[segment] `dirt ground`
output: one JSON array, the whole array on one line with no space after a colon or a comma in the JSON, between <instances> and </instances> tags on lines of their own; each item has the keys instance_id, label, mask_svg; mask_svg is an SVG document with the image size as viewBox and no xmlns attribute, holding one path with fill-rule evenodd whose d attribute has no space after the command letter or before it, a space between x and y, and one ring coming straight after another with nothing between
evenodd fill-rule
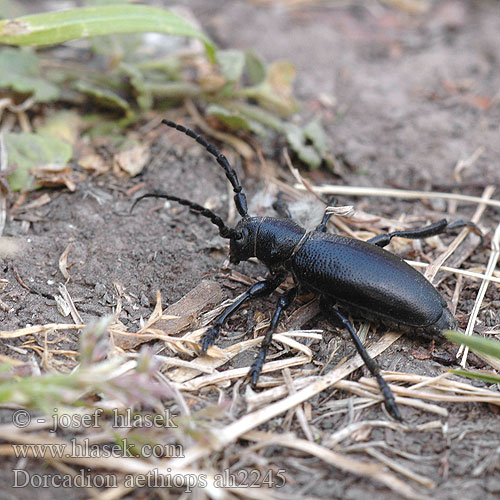
<instances>
[{"instance_id":1,"label":"dirt ground","mask_svg":"<svg viewBox=\"0 0 500 500\"><path fill-rule=\"evenodd\" d=\"M297 67L296 93L302 105L300 122L316 115L323 123L340 170L332 174L325 169L310 174L311 182L454 192L480 196L487 185L500 186L500 4L495 1L432 1L421 14L387 6L390 2L343 2L229 1L211 0L202 2L184 1L219 47L252 48L267 60L288 59ZM63 280L58 268L59 258L70 243L71 281L66 285L84 322L112 313L117 299L117 283L127 296L119 319L127 326L151 315L157 290L161 291L164 308L179 299L206 277L219 280L226 253L213 227L185 211L151 210L154 202L145 202L132 217L120 215L130 207L129 189L138 183L157 183L179 196L203 203L211 199L217 212L227 215L227 187L219 167L188 139L170 130L157 138L152 147L152 163L137 179L102 176L78 185L75 193L47 190L51 201L45 206L9 217L4 235L19 237L25 243L21 255L2 261L2 277L9 281L1 299L11 308L0 312L2 331L33 325L64 322L53 298ZM417 473L431 478L438 485L432 492L417 484L416 490L435 499L483 500L500 498L500 421L498 409L488 405L439 403L450 412L442 429L424 433L375 428L369 439L375 443L381 441L407 454L397 459ZM277 493L283 498L308 498L393 500L401 497L377 482L340 471L311 456L274 447L265 454L279 468L284 468L293 480ZM429 220L471 218L475 205L422 200L402 201L386 198L341 197L340 204L351 204L374 215L425 222ZM430 359L417 359L429 350L429 341L403 336L377 359L384 369L437 376L444 366ZM481 317L488 327L500 324L499 288L490 285ZM466 279L456 314L463 328L466 324L479 284ZM254 313L269 313L275 298L248 304L246 316L240 313L230 328L251 329ZM328 339L315 346L320 361L329 359L324 353L335 330L319 316L305 327L324 328ZM325 433L350 422L352 415L338 414L318 420L315 425ZM250 199L262 190L261 181L237 165ZM408 423L421 424L437 418L421 410L405 407L403 416ZM87 498L84 491L69 492L37 490L36 498ZM489 207L480 222L491 235L499 220L499 210ZM487 265L488 248L478 248L465 265ZM248 263L236 269L252 277L264 276L265 268ZM311 400L313 422L316 405L325 399L346 397L345 393L332 391ZM380 405L363 411L362 419L387 419ZM0 482L7 485L14 460L2 459ZM455 280L454 276L440 284L440 292L451 301ZM481 147L479 158L464 167L459 178L454 175L457 164L473 155ZM1 491L0 498L28 498L33 491ZM11 347L22 343L16 338L0 344L0 354L12 355ZM348 341L334 356L337 361L354 353ZM279 161L278 144L268 142L263 151ZM278 429L284 420L278 416L265 428ZM230 298L245 289L241 284L234 290L224 289ZM70 334L67 347L74 347L78 339ZM235 363L247 367L251 356ZM158 491L147 498L168 498ZM302 437L299 426L291 428ZM282 177L290 181L284 167ZM415 1L401 4L424 5Z\"/></svg>"}]
</instances>

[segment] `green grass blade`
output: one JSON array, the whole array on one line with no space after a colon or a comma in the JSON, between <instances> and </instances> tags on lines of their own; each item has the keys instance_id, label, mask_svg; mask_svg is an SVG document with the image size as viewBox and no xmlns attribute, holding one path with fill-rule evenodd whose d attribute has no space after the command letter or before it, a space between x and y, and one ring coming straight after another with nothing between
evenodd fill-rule
<instances>
[{"instance_id":1,"label":"green grass blade","mask_svg":"<svg viewBox=\"0 0 500 500\"><path fill-rule=\"evenodd\" d=\"M474 351L498 358L500 360L500 343L496 340L481 337L475 335L469 336L456 331L449 330L445 334L447 339L458 344L462 344L467 346Z\"/></svg>"},{"instance_id":2,"label":"green grass blade","mask_svg":"<svg viewBox=\"0 0 500 500\"><path fill-rule=\"evenodd\" d=\"M500 376L486 373L476 372L469 371L460 369L453 369L448 372L461 376L463 376L474 379L481 380L488 383L494 383L496 384L500 383Z\"/></svg>"},{"instance_id":3,"label":"green grass blade","mask_svg":"<svg viewBox=\"0 0 500 500\"><path fill-rule=\"evenodd\" d=\"M77 8L69 10L24 16L14 19L0 21L0 43L15 45L28 45L35 46L55 44L74 39L121 33L156 32L174 35L198 38L203 42L209 58L213 61L216 48L207 36L195 28L184 19L164 9L141 5L109 5L96 7Z\"/></svg>"}]
</instances>

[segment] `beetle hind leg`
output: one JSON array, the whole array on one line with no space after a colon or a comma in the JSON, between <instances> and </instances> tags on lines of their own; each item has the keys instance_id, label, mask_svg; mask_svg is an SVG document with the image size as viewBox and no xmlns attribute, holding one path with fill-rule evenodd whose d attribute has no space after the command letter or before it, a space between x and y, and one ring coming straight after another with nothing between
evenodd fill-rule
<instances>
[{"instance_id":1,"label":"beetle hind leg","mask_svg":"<svg viewBox=\"0 0 500 500\"><path fill-rule=\"evenodd\" d=\"M351 322L344 315L339 312L333 303L322 297L320 304L322 309L330 316L341 321L348 330L357 350L370 372L376 379L379 385L382 394L384 398L384 403L386 408L393 418L399 421L403 420L396 404L394 396L392 392L383 377L379 366L373 358L369 355L358 336Z\"/></svg>"},{"instance_id":2,"label":"beetle hind leg","mask_svg":"<svg viewBox=\"0 0 500 500\"><path fill-rule=\"evenodd\" d=\"M397 231L378 235L366 241L380 247L384 247L388 245L393 237L400 237L410 239L421 239L426 238L444 233L450 230L459 229L467 227L480 236L482 243L483 235L479 227L474 222L470 221L459 220L449 223L446 218L425 227L411 230Z\"/></svg>"}]
</instances>

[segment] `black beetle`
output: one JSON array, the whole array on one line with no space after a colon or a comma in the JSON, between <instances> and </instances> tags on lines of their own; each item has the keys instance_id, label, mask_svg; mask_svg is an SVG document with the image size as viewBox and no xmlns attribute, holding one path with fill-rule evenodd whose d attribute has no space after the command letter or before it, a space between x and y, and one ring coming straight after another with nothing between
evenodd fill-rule
<instances>
[{"instance_id":1,"label":"black beetle","mask_svg":"<svg viewBox=\"0 0 500 500\"><path fill-rule=\"evenodd\" d=\"M184 133L205 147L223 169L234 190L234 203L242 218L234 228L228 227L219 216L210 210L193 202L162 192L147 193L136 199L132 207L146 197L164 198L187 206L196 213L209 219L217 226L222 237L230 240L230 261L235 264L255 256L269 268L270 278L255 284L215 320L213 326L206 331L201 340L202 354L215 342L225 321L249 298L262 297L270 294L291 274L296 285L279 297L276 309L257 356L248 374L255 387L282 312L290 305L300 290L319 294L321 309L333 318L343 323L348 330L359 353L370 371L377 379L388 410L395 419L402 420L391 391L381 375L379 366L367 353L350 321L337 307L339 305L359 316L370 319L377 318L384 322L411 327L435 336L446 330L456 328L456 321L443 298L426 278L398 256L383 249L394 237L419 239L439 234L447 230L467 226L480 233L476 225L469 221L457 221L450 224L444 219L423 228L378 235L367 242L325 232L332 211L326 210L322 220L315 230L308 232L291 219L286 209L281 208L282 217L252 217L248 214L246 198L235 172L224 155L195 132L165 119L163 123Z\"/></svg>"}]
</instances>

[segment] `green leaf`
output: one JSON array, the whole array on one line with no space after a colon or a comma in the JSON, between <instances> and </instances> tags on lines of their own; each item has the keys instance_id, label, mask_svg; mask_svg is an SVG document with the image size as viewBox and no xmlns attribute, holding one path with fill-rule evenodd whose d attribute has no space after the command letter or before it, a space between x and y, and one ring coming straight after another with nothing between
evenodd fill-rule
<instances>
[{"instance_id":1,"label":"green leaf","mask_svg":"<svg viewBox=\"0 0 500 500\"><path fill-rule=\"evenodd\" d=\"M296 125L291 123L285 123L285 134L288 142L299 158L302 161L314 169L320 167L322 159L321 157L312 145L307 144L307 138L304 133L303 129Z\"/></svg>"},{"instance_id":2,"label":"green leaf","mask_svg":"<svg viewBox=\"0 0 500 500\"><path fill-rule=\"evenodd\" d=\"M116 93L106 88L102 88L85 81L79 81L74 83L74 88L80 92L85 94L92 98L98 105L108 109L118 111L125 115L126 119L133 119L134 114L128 102Z\"/></svg>"},{"instance_id":3,"label":"green leaf","mask_svg":"<svg viewBox=\"0 0 500 500\"><path fill-rule=\"evenodd\" d=\"M245 67L248 78L251 85L257 85L261 83L265 80L267 72L265 64L263 61L254 51L251 50L246 52L245 56L246 58L245 63Z\"/></svg>"},{"instance_id":4,"label":"green leaf","mask_svg":"<svg viewBox=\"0 0 500 500\"><path fill-rule=\"evenodd\" d=\"M323 156L330 152L328 145L328 139L326 133L319 120L312 120L303 128L303 132L306 138L310 140L317 151Z\"/></svg>"},{"instance_id":5,"label":"green leaf","mask_svg":"<svg viewBox=\"0 0 500 500\"><path fill-rule=\"evenodd\" d=\"M206 114L217 117L221 122L229 128L233 130L250 130L251 128L248 119L237 113L231 111L224 107L216 104L210 104L206 109Z\"/></svg>"},{"instance_id":6,"label":"green leaf","mask_svg":"<svg viewBox=\"0 0 500 500\"><path fill-rule=\"evenodd\" d=\"M295 76L295 69L292 63L288 61L278 61L269 65L265 80L256 85L238 90L237 95L249 98L254 99L264 108L282 117L286 117L296 112L299 108L297 101L293 97L293 91L292 86Z\"/></svg>"},{"instance_id":7,"label":"green leaf","mask_svg":"<svg viewBox=\"0 0 500 500\"><path fill-rule=\"evenodd\" d=\"M217 104L211 104L206 108L205 113L208 115L215 116L223 124L228 128L232 130L240 130L251 131L260 135L265 135L265 128L259 123L247 117L236 111L233 111L227 108Z\"/></svg>"},{"instance_id":8,"label":"green leaf","mask_svg":"<svg viewBox=\"0 0 500 500\"><path fill-rule=\"evenodd\" d=\"M216 56L216 60L221 69L221 72L228 82L235 83L239 81L242 75L245 63L245 56L244 52L237 50L219 50Z\"/></svg>"},{"instance_id":9,"label":"green leaf","mask_svg":"<svg viewBox=\"0 0 500 500\"><path fill-rule=\"evenodd\" d=\"M30 15L4 21L0 21L0 43L15 45L31 45L35 46L55 44L74 39L122 33L156 32L174 35L198 38L204 43L207 54L210 59L214 60L216 49L214 45L207 36L182 18L164 9L142 5L103 5L105 6L77 8L69 10Z\"/></svg>"},{"instance_id":10,"label":"green leaf","mask_svg":"<svg viewBox=\"0 0 500 500\"><path fill-rule=\"evenodd\" d=\"M67 142L52 136L44 136L32 133L18 133L6 132L4 138L8 156L8 166L16 170L8 176L9 187L13 190L30 190L36 188L33 177L31 173L31 169L36 167L50 164L62 166L66 165L72 157L72 148Z\"/></svg>"},{"instance_id":11,"label":"green leaf","mask_svg":"<svg viewBox=\"0 0 500 500\"><path fill-rule=\"evenodd\" d=\"M486 338L475 335L468 335L455 331L450 330L445 333L445 337L452 342L465 345L474 351L498 358L500 360L500 342L496 340Z\"/></svg>"},{"instance_id":12,"label":"green leaf","mask_svg":"<svg viewBox=\"0 0 500 500\"><path fill-rule=\"evenodd\" d=\"M90 49L94 54L98 54L107 57L114 62L126 59L128 60L134 58L138 52L142 42L142 38L141 34L115 34L111 35L92 37L89 42ZM85 0L85 7L98 7L121 4L126 5L132 3L128 0Z\"/></svg>"},{"instance_id":13,"label":"green leaf","mask_svg":"<svg viewBox=\"0 0 500 500\"><path fill-rule=\"evenodd\" d=\"M11 89L14 93L31 96L37 102L46 102L56 100L59 96L59 89L41 76L38 58L34 52L30 50L5 47L0 50L0 88Z\"/></svg>"},{"instance_id":14,"label":"green leaf","mask_svg":"<svg viewBox=\"0 0 500 500\"><path fill-rule=\"evenodd\" d=\"M131 85L135 91L137 103L142 111L151 109L153 104L153 97L150 89L146 83L143 73L135 66L130 64L122 63L119 69L129 77Z\"/></svg>"},{"instance_id":15,"label":"green leaf","mask_svg":"<svg viewBox=\"0 0 500 500\"><path fill-rule=\"evenodd\" d=\"M231 101L230 107L253 121L258 122L278 133L285 133L285 122L270 112L265 110L258 106L246 103Z\"/></svg>"},{"instance_id":16,"label":"green leaf","mask_svg":"<svg viewBox=\"0 0 500 500\"><path fill-rule=\"evenodd\" d=\"M37 128L37 133L44 136L49 136L56 137L72 145L78 140L82 121L79 114L75 111L63 110L50 115L41 126Z\"/></svg>"}]
</instances>

